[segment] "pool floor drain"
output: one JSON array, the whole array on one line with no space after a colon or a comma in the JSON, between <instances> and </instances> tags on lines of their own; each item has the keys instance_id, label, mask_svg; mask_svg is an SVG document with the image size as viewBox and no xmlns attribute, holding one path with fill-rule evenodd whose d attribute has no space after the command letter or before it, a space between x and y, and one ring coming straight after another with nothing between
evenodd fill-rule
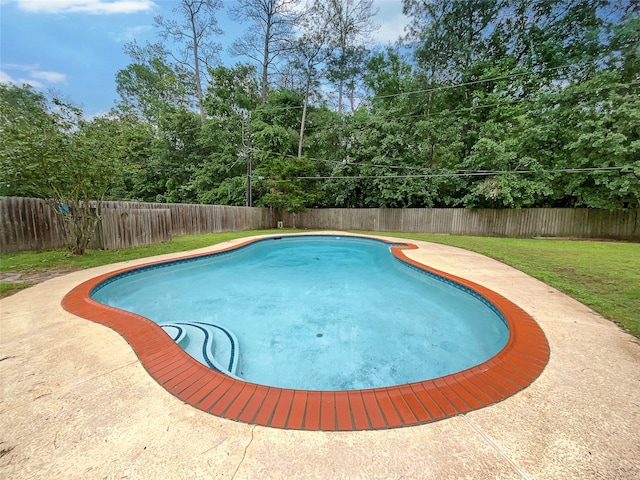
<instances>
[{"instance_id":1,"label":"pool floor drain","mask_svg":"<svg viewBox=\"0 0 640 480\"><path fill-rule=\"evenodd\" d=\"M323 337L323 334L321 333L316 334L317 337Z\"/></svg>"}]
</instances>

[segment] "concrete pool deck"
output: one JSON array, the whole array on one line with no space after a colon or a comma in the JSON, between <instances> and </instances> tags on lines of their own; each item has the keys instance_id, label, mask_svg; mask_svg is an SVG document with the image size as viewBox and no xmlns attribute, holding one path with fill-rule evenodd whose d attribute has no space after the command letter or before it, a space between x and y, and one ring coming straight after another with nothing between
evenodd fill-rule
<instances>
[{"instance_id":1,"label":"concrete pool deck","mask_svg":"<svg viewBox=\"0 0 640 480\"><path fill-rule=\"evenodd\" d=\"M551 350L551 359L539 378L523 391L495 405L435 423L383 431L313 432L274 429L228 421L200 411L176 399L148 375L125 340L112 330L63 311L60 302L66 293L81 282L122 267L150 262L146 259L76 272L44 282L0 301L0 478L236 478L341 478L598 479L640 479L640 345L637 340L579 303L523 273L481 255L441 245L410 241L420 247L406 255L430 266L484 285L511 300L534 317L546 334ZM200 250L213 251L247 240L241 239ZM155 258L175 258L192 252Z\"/></svg>"}]
</instances>

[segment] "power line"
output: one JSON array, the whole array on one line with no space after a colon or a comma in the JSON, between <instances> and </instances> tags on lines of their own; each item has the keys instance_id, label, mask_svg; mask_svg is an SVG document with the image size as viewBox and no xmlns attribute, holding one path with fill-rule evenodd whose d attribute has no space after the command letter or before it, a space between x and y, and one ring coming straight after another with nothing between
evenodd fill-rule
<instances>
[{"instance_id":1,"label":"power line","mask_svg":"<svg viewBox=\"0 0 640 480\"><path fill-rule=\"evenodd\" d=\"M447 109L434 112L414 114L399 115L391 111L382 111L383 115L376 118L371 114L360 123L362 124L387 123L389 118L393 120L404 119L425 119L443 117L450 117L454 114L473 111L482 109L527 103L535 103L540 100L533 98L520 98L518 99L511 99L501 102L473 105L469 107L461 107L453 109ZM583 89L580 93L591 93L603 90L613 90L617 88L627 87L639 85L640 81L635 82L621 83L614 83L607 85L595 86ZM313 127L306 129L312 131Z\"/></svg>"},{"instance_id":2,"label":"power line","mask_svg":"<svg viewBox=\"0 0 640 480\"><path fill-rule=\"evenodd\" d=\"M595 60L581 64L566 64L561 66L545 68L539 70L533 71L518 72L491 78L481 79L449 85L444 85L411 91L385 95L374 96L375 99L385 99L408 95L431 93L448 89L452 89L484 83L530 75L532 76L547 72L560 70L568 68L584 67L599 63ZM268 109L269 112L303 109L302 105L298 106L276 107Z\"/></svg>"},{"instance_id":3,"label":"power line","mask_svg":"<svg viewBox=\"0 0 640 480\"><path fill-rule=\"evenodd\" d=\"M503 102L499 102L488 104L483 104L473 105L469 107L461 107L450 110L444 110L437 112L406 115L398 115L391 112L390 113L394 119L403 118L427 118L439 116L450 116L451 114L494 107L498 107L508 105L513 105L521 103L534 103L540 100L533 98L520 98L518 99L511 99ZM581 91L584 93L595 92L601 90L612 90L618 88L633 86L640 84L640 80L635 82L621 83L613 83L608 85L594 86L591 88L586 88Z\"/></svg>"},{"instance_id":4,"label":"power line","mask_svg":"<svg viewBox=\"0 0 640 480\"><path fill-rule=\"evenodd\" d=\"M621 169L627 167L614 167L604 168L582 169L538 170L526 171L522 170L506 171L481 171L459 170L454 174L443 169L446 173L436 174L432 173L420 175L345 176L345 177L338 176L296 177L308 179L373 178L428 178L442 176L469 176L492 175L510 173L569 173L592 172ZM401 116L393 115L393 119L404 118L429 118L444 115L451 115L459 112L537 101L534 99L523 98L516 100L466 107L429 114L407 115ZM352 166L371 168L380 168L398 170L431 171L432 167L420 167L405 165L395 165L377 164L349 161L348 159L340 160L335 160L313 157L304 157L309 160L332 164L340 164ZM623 83L597 86L587 89L583 89L581 93L587 93L600 90L611 89L640 84L640 82ZM286 158L297 158L297 156L253 147L252 151L259 152L274 156ZM384 116L378 119L368 117L365 123L369 124L384 121Z\"/></svg>"},{"instance_id":5,"label":"power line","mask_svg":"<svg viewBox=\"0 0 640 480\"><path fill-rule=\"evenodd\" d=\"M571 64L555 67L551 67L536 71L519 72L487 79L481 79L449 85L445 85L418 90L374 97L377 99L391 98L404 95L411 95L421 93L432 93L438 91L466 86L476 85L482 83L490 82L518 77L527 75L531 75L543 73L549 71L559 70L567 68L580 66L584 67L596 63L596 61L594 61L581 64Z\"/></svg>"},{"instance_id":6,"label":"power line","mask_svg":"<svg viewBox=\"0 0 640 480\"><path fill-rule=\"evenodd\" d=\"M435 118L443 116L450 116L453 114L483 109L488 108L519 104L524 103L536 103L540 99L530 98L516 98L500 102L474 105L467 107L461 107L454 109L447 109L436 112L398 115L397 113L384 111L383 114L389 114L394 120L401 119L406 119L419 118L423 119L430 118ZM594 86L590 88L584 88L581 93L589 93L604 90L613 90L619 88L629 87L639 85L640 81L635 82L617 83L613 83L606 85ZM368 117L365 123L374 123L379 119ZM306 129L312 131L313 126ZM387 118L383 116L380 120ZM295 107L286 107L290 109Z\"/></svg>"},{"instance_id":7,"label":"power line","mask_svg":"<svg viewBox=\"0 0 640 480\"><path fill-rule=\"evenodd\" d=\"M416 175L365 175L343 176L305 176L293 177L297 179L320 180L351 179L405 179L424 178L447 177L479 177L506 174L555 173L567 173L571 174L588 172L593 173L597 173L609 171L618 171L630 168L630 166L623 166L619 167L598 167L578 168L530 170L505 170L483 171L460 171L445 173L439 173Z\"/></svg>"},{"instance_id":8,"label":"power line","mask_svg":"<svg viewBox=\"0 0 640 480\"><path fill-rule=\"evenodd\" d=\"M430 118L443 115L450 116L456 113L481 109L537 101L534 99L520 99L488 104L478 105L428 114L407 115L403 116L393 115L393 119L404 118ZM310 160L327 163L351 165L375 168L395 169L416 170L429 170L429 167L418 167L402 165L395 165L375 164L356 162L346 160L335 160L313 157L304 157ZM586 93L606 89L612 89L627 86L631 86L640 84L640 82L633 82L598 86L588 89L584 89L582 93ZM291 158L297 158L297 156L255 148L252 150L276 156ZM370 117L366 119L366 124L378 123L384 121L384 117L378 119Z\"/></svg>"},{"instance_id":9,"label":"power line","mask_svg":"<svg viewBox=\"0 0 640 480\"><path fill-rule=\"evenodd\" d=\"M428 170L430 167L414 167L410 166L388 165L373 164L343 160L335 160L304 156L305 159L320 162L356 166L380 168L400 169L415 170ZM298 158L297 156L289 154L285 154L261 149L253 147L253 151L264 153L277 157L290 158Z\"/></svg>"}]
</instances>

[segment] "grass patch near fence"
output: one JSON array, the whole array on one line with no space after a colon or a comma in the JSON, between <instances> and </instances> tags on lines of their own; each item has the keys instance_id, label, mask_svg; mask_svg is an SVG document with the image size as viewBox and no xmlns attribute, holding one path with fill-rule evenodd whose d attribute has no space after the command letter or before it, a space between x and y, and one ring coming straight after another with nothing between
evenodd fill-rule
<instances>
[{"instance_id":1,"label":"grass patch near fence","mask_svg":"<svg viewBox=\"0 0 640 480\"><path fill-rule=\"evenodd\" d=\"M90 250L80 256L70 256L65 248L49 250L26 252L6 253L0 254L0 272L22 272L30 274L52 270L79 270L114 263L148 257L197 249L239 238L255 235L295 232L295 230L262 230L216 233L176 236L169 242L153 245L117 250ZM27 282L0 282L0 297L8 296L33 284Z\"/></svg>"},{"instance_id":2,"label":"grass patch near fence","mask_svg":"<svg viewBox=\"0 0 640 480\"><path fill-rule=\"evenodd\" d=\"M640 339L640 244L619 242L545 239L520 239L401 233L380 233L380 235L392 236L444 244L474 251L498 260L541 280L574 298L616 323Z\"/></svg>"},{"instance_id":3,"label":"grass patch near fence","mask_svg":"<svg viewBox=\"0 0 640 480\"><path fill-rule=\"evenodd\" d=\"M573 297L640 338L640 244L615 242L557 240L517 239L400 233L377 232L378 235L393 236L444 244L477 252L499 260L535 277ZM262 234L303 233L299 230L261 230L179 236L174 237L172 241L162 244L115 251L91 251L80 257L68 257L64 249L6 254L0 254L0 271L35 272L56 269L83 269L118 262L200 248L243 237ZM19 284L0 283L0 295L5 296L31 284L23 282ZM358 232L370 235L374 232Z\"/></svg>"},{"instance_id":4,"label":"grass patch near fence","mask_svg":"<svg viewBox=\"0 0 640 480\"><path fill-rule=\"evenodd\" d=\"M33 285L33 283L27 282L0 282L0 298L2 298L13 294L19 291L29 287Z\"/></svg>"}]
</instances>

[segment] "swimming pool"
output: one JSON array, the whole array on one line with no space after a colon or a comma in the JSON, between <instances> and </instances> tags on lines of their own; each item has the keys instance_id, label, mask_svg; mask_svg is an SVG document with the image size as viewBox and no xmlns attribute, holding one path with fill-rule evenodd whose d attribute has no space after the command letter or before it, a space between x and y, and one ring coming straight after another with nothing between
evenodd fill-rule
<instances>
[{"instance_id":1,"label":"swimming pool","mask_svg":"<svg viewBox=\"0 0 640 480\"><path fill-rule=\"evenodd\" d=\"M92 291L100 291L107 282L123 274L132 278L139 273L132 267L96 277L77 286L63 299L63 307L71 312L113 328L125 337L151 376L178 398L202 410L228 419L273 427L310 430L353 430L391 428L430 422L493 404L525 388L540 375L549 358L549 347L543 332L532 318L504 297L482 286L459 277L434 270L408 257L404 252L418 247L408 244L392 246L393 260L398 268L413 268L416 275L424 275L423 271L443 278L441 282L457 284L456 288L466 289L491 310L497 310L508 326L509 334L506 345L488 360L452 374L392 386L343 390L318 390L264 385L236 378L204 365L182 350L158 324L141 315L98 303L90 296ZM227 256L236 254L257 241L253 239L223 249ZM158 263L148 265L150 270L164 270L164 265ZM326 332L311 330L316 339L323 339ZM184 265L194 262L197 255L188 259Z\"/></svg>"},{"instance_id":2,"label":"swimming pool","mask_svg":"<svg viewBox=\"0 0 640 480\"><path fill-rule=\"evenodd\" d=\"M114 277L96 287L91 297L104 304L141 315L157 323L192 356L205 365L243 380L274 387L314 390L349 390L392 386L440 377L470 368L491 358L506 345L509 332L504 318L496 308L472 290L401 261L390 252L392 244L367 238L336 236L290 236L268 238L230 252L143 268Z\"/></svg>"}]
</instances>

